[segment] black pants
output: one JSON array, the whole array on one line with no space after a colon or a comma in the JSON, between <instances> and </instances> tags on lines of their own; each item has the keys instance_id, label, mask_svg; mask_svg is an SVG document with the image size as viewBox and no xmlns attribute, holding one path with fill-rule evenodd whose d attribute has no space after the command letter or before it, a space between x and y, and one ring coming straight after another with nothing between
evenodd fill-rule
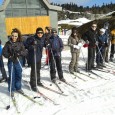
<instances>
[{"instance_id":1,"label":"black pants","mask_svg":"<svg viewBox=\"0 0 115 115\"><path fill-rule=\"evenodd\" d=\"M35 69L35 63L31 63L31 70L30 83L31 87L36 87L36 76L37 78L37 83L40 82L40 75L41 63L41 59L40 61L36 63L36 72ZM37 77L36 75L37 72Z\"/></svg>"},{"instance_id":2,"label":"black pants","mask_svg":"<svg viewBox=\"0 0 115 115\"><path fill-rule=\"evenodd\" d=\"M87 64L88 68L86 69L90 70L93 66L94 68L94 64L95 54L95 48L90 48L89 46L88 51L88 66Z\"/></svg>"},{"instance_id":3,"label":"black pants","mask_svg":"<svg viewBox=\"0 0 115 115\"><path fill-rule=\"evenodd\" d=\"M4 67L0 67L0 68L2 75L3 78L7 79L7 75Z\"/></svg>"},{"instance_id":4,"label":"black pants","mask_svg":"<svg viewBox=\"0 0 115 115\"><path fill-rule=\"evenodd\" d=\"M115 44L111 44L111 49L110 58L114 58L115 48Z\"/></svg>"},{"instance_id":5,"label":"black pants","mask_svg":"<svg viewBox=\"0 0 115 115\"><path fill-rule=\"evenodd\" d=\"M0 70L2 74L2 77L6 79L7 79L7 75L5 70L3 60L2 56L0 56Z\"/></svg>"},{"instance_id":6,"label":"black pants","mask_svg":"<svg viewBox=\"0 0 115 115\"><path fill-rule=\"evenodd\" d=\"M57 71L58 73L59 79L62 79L63 78L63 74L61 62L61 57L59 56L54 56L54 58L51 54L50 57L49 62L50 66L50 70L51 80L55 78L56 78L56 69L57 67ZM55 66L55 64L56 64L56 65Z\"/></svg>"},{"instance_id":7,"label":"black pants","mask_svg":"<svg viewBox=\"0 0 115 115\"><path fill-rule=\"evenodd\" d=\"M105 55L105 47L104 46L98 46L98 48L96 48L96 62L97 64L100 64L100 63L103 64L103 61L104 61L104 55ZM99 49L98 49L99 48Z\"/></svg>"}]
</instances>

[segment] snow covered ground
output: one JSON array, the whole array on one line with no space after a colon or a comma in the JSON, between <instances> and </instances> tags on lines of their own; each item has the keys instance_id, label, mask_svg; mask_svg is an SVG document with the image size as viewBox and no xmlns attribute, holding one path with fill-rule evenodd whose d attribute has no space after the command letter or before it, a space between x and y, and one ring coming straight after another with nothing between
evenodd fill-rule
<instances>
[{"instance_id":1,"label":"snow covered ground","mask_svg":"<svg viewBox=\"0 0 115 115\"><path fill-rule=\"evenodd\" d=\"M38 88L41 92L53 100L58 105L54 105L50 100L46 100L41 96L35 92L34 92L29 89L29 85L23 80L29 81L30 69L31 68L23 68L23 76L22 87L25 93L32 97L32 98L36 96L40 97L41 98L36 98L35 101L39 102L41 105L34 103L21 95L17 93L15 93L15 95L19 111L20 111L20 115L29 115L33 114L44 115L115 115L115 75L111 73L107 73L98 71L94 71L102 77L104 78L101 78L92 74L91 73L90 77L79 74L77 75L81 78L76 77L73 75L64 70L68 70L68 65L70 61L71 55L69 50L64 50L62 53L62 64L64 72L64 76L66 80L74 86L77 88L74 88L61 82L61 84L58 84L64 93L65 94L69 96L63 96L47 90L39 87ZM1 83L0 86L0 115L17 115L17 114L16 110L11 100L10 106L11 105L9 110L6 110L6 106L10 105L9 104L9 94L7 90L7 84L5 83ZM41 80L44 85L57 91L59 91L57 87L53 84L52 84L50 80L50 76L48 67L45 67L41 69ZM82 52L80 55L79 63L79 67L85 67L85 61L87 56L87 52L86 48L82 48ZM111 66L112 69L115 68L115 64L110 62L108 65ZM44 53L42 60L43 64L46 57ZM5 65L6 70L7 70L6 59L4 59ZM88 75L86 72L81 70L83 72Z\"/></svg>"}]
</instances>

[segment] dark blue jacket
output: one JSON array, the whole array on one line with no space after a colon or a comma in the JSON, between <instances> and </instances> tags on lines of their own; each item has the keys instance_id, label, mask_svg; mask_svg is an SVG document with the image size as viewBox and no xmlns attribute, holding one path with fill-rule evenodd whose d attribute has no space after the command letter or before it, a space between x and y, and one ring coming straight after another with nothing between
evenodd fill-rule
<instances>
[{"instance_id":1,"label":"dark blue jacket","mask_svg":"<svg viewBox=\"0 0 115 115\"><path fill-rule=\"evenodd\" d=\"M54 56L60 56L61 55L61 51L62 51L64 47L63 44L62 39L57 35L56 37L52 36L50 37L50 41L51 49L53 53Z\"/></svg>"},{"instance_id":2,"label":"dark blue jacket","mask_svg":"<svg viewBox=\"0 0 115 115\"><path fill-rule=\"evenodd\" d=\"M27 55L28 51L27 53L27 49L26 51L25 48L22 42L18 42L18 41L14 43L13 42L9 40L10 41L6 42L5 46L3 48L3 52L2 53L5 58L8 58L8 62L13 61L14 62L18 62L17 57L14 56L14 54L19 54L18 58L20 59L18 60L22 60L22 57ZM12 58L11 59L11 57L12 57Z\"/></svg>"},{"instance_id":3,"label":"dark blue jacket","mask_svg":"<svg viewBox=\"0 0 115 115\"><path fill-rule=\"evenodd\" d=\"M25 46L28 50L29 57L29 61L30 63L34 63L35 61L34 55L35 56L36 54L36 62L37 62L41 61L43 48L45 45L44 43L45 41L44 35L42 38L38 38L38 37L35 33L35 35L28 38L27 38ZM35 52L34 54L34 47L36 51Z\"/></svg>"},{"instance_id":4,"label":"dark blue jacket","mask_svg":"<svg viewBox=\"0 0 115 115\"><path fill-rule=\"evenodd\" d=\"M100 35L98 38L99 46L106 46L107 42L107 38L106 34L102 34L104 35Z\"/></svg>"},{"instance_id":5,"label":"dark blue jacket","mask_svg":"<svg viewBox=\"0 0 115 115\"><path fill-rule=\"evenodd\" d=\"M2 55L2 46L0 44L0 67L4 67L4 65Z\"/></svg>"}]
</instances>

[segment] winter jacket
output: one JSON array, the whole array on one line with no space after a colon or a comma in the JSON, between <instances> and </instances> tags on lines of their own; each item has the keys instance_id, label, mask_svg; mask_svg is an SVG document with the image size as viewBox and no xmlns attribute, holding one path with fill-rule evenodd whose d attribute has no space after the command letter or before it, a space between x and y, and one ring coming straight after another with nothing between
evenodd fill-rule
<instances>
[{"instance_id":1,"label":"winter jacket","mask_svg":"<svg viewBox=\"0 0 115 115\"><path fill-rule=\"evenodd\" d=\"M48 46L46 45L50 44L50 40L48 39L52 36L51 35L50 33L45 33L44 37L45 39L45 45Z\"/></svg>"},{"instance_id":2,"label":"winter jacket","mask_svg":"<svg viewBox=\"0 0 115 115\"><path fill-rule=\"evenodd\" d=\"M3 49L1 45L0 46L0 57L2 54L2 49Z\"/></svg>"},{"instance_id":3,"label":"winter jacket","mask_svg":"<svg viewBox=\"0 0 115 115\"><path fill-rule=\"evenodd\" d=\"M73 48L73 45L78 45L78 43L81 43L81 39L77 37L75 38L74 39L71 35L68 40L68 45L70 46L70 50L72 53L76 53L80 51L79 49Z\"/></svg>"},{"instance_id":4,"label":"winter jacket","mask_svg":"<svg viewBox=\"0 0 115 115\"><path fill-rule=\"evenodd\" d=\"M98 38L97 31L94 31L91 27L83 36L84 41L87 41L88 39L89 43L88 47L91 48L95 48L96 46L96 42Z\"/></svg>"},{"instance_id":5,"label":"winter jacket","mask_svg":"<svg viewBox=\"0 0 115 115\"><path fill-rule=\"evenodd\" d=\"M2 55L2 49L3 49L1 45L0 46L0 67L4 67L4 65Z\"/></svg>"},{"instance_id":6,"label":"winter jacket","mask_svg":"<svg viewBox=\"0 0 115 115\"><path fill-rule=\"evenodd\" d=\"M52 36L50 38L50 52L52 50L54 56L60 56L61 55L61 51L62 51L64 47L63 44L62 39L57 35L56 37Z\"/></svg>"},{"instance_id":7,"label":"winter jacket","mask_svg":"<svg viewBox=\"0 0 115 115\"><path fill-rule=\"evenodd\" d=\"M104 34L99 36L98 37L99 46L103 46L106 47L107 45L107 36Z\"/></svg>"},{"instance_id":8,"label":"winter jacket","mask_svg":"<svg viewBox=\"0 0 115 115\"><path fill-rule=\"evenodd\" d=\"M35 61L34 55L35 56L36 54L36 62L37 62L41 61L43 48L45 45L45 40L44 35L42 38L38 38L38 37L35 33L35 35L28 38L27 37L26 44L25 45L28 50L29 56L29 61L30 63L34 63ZM34 47L36 51L35 52L34 54Z\"/></svg>"},{"instance_id":9,"label":"winter jacket","mask_svg":"<svg viewBox=\"0 0 115 115\"><path fill-rule=\"evenodd\" d=\"M5 46L3 48L3 52L2 53L5 58L8 58L8 62L9 61L17 62L18 61L17 58L18 56L19 60L23 58L22 57L27 55L28 52L27 51L24 46L22 42L17 42L13 43L12 41L7 41L9 42L6 42Z\"/></svg>"},{"instance_id":10,"label":"winter jacket","mask_svg":"<svg viewBox=\"0 0 115 115\"><path fill-rule=\"evenodd\" d=\"M111 40L111 44L115 44L115 29L111 31L112 39Z\"/></svg>"}]
</instances>

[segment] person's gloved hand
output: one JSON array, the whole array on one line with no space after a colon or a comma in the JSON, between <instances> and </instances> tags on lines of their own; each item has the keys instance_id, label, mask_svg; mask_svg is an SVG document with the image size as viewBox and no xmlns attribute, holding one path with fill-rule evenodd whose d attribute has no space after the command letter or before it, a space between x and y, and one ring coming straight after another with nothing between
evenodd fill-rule
<instances>
[{"instance_id":1,"label":"person's gloved hand","mask_svg":"<svg viewBox=\"0 0 115 115\"><path fill-rule=\"evenodd\" d=\"M20 56L20 53L16 52L15 51L14 56L16 58Z\"/></svg>"},{"instance_id":2,"label":"person's gloved hand","mask_svg":"<svg viewBox=\"0 0 115 115\"><path fill-rule=\"evenodd\" d=\"M89 44L89 41L88 40L84 41L87 43L85 44Z\"/></svg>"},{"instance_id":3,"label":"person's gloved hand","mask_svg":"<svg viewBox=\"0 0 115 115\"><path fill-rule=\"evenodd\" d=\"M95 44L97 46L99 44L97 40Z\"/></svg>"},{"instance_id":4,"label":"person's gloved hand","mask_svg":"<svg viewBox=\"0 0 115 115\"><path fill-rule=\"evenodd\" d=\"M46 48L51 48L51 46L52 45L48 44L47 43Z\"/></svg>"},{"instance_id":5,"label":"person's gloved hand","mask_svg":"<svg viewBox=\"0 0 115 115\"><path fill-rule=\"evenodd\" d=\"M108 47L109 46L108 43L105 43L105 47Z\"/></svg>"},{"instance_id":6,"label":"person's gloved hand","mask_svg":"<svg viewBox=\"0 0 115 115\"><path fill-rule=\"evenodd\" d=\"M73 48L78 49L79 49L81 48L77 45L73 45Z\"/></svg>"},{"instance_id":7,"label":"person's gloved hand","mask_svg":"<svg viewBox=\"0 0 115 115\"><path fill-rule=\"evenodd\" d=\"M89 44L85 43L83 46L84 48L88 47Z\"/></svg>"},{"instance_id":8,"label":"person's gloved hand","mask_svg":"<svg viewBox=\"0 0 115 115\"><path fill-rule=\"evenodd\" d=\"M82 43L78 43L78 46L81 47L84 45Z\"/></svg>"}]
</instances>

